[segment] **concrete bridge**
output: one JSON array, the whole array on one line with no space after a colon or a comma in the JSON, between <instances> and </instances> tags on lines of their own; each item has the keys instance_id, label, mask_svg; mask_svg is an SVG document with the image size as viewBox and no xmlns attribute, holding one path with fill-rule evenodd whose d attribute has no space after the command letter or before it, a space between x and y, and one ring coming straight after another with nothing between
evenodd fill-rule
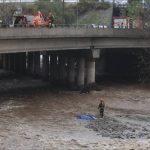
<instances>
[{"instance_id":1,"label":"concrete bridge","mask_svg":"<svg viewBox=\"0 0 150 150\"><path fill-rule=\"evenodd\" d=\"M81 49L90 49L91 47L98 48L131 48L135 48L139 47L141 48L146 47L150 47L150 41L149 43L150 35L150 31L143 30L123 29L83 29L73 28L75 29L67 28L55 28L57 29L41 28L1 28L0 31L0 53L15 52L37 51L50 50L65 50L76 49L74 50Z\"/></svg>"},{"instance_id":2,"label":"concrete bridge","mask_svg":"<svg viewBox=\"0 0 150 150\"><path fill-rule=\"evenodd\" d=\"M57 81L61 83L68 83L72 88L75 84L79 87L82 87L86 85L91 85L95 83L95 59L100 57L100 50L104 48L150 48L150 32L145 30L113 29L89 29L67 28L58 28L54 29L44 28L0 28L0 43L1 63L1 67L7 70L11 70L22 74L26 73L30 75L42 76L45 79L51 80L52 82Z\"/></svg>"}]
</instances>

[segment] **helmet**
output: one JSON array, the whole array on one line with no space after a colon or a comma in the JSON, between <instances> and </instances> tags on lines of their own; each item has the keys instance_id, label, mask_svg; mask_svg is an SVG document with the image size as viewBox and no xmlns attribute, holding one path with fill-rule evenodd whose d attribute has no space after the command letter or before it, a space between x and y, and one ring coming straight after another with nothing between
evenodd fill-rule
<instances>
[{"instance_id":1,"label":"helmet","mask_svg":"<svg viewBox=\"0 0 150 150\"><path fill-rule=\"evenodd\" d=\"M100 97L100 101L103 101L104 100L103 97Z\"/></svg>"}]
</instances>

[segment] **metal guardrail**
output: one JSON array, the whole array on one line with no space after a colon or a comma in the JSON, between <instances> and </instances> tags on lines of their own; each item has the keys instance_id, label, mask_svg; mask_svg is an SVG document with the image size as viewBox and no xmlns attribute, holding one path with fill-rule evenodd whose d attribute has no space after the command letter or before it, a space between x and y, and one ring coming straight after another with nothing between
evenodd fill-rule
<instances>
[{"instance_id":1,"label":"metal guardrail","mask_svg":"<svg viewBox=\"0 0 150 150\"><path fill-rule=\"evenodd\" d=\"M43 25L41 26L37 25L33 26L29 25L31 26L26 25L22 25L16 24L13 25L9 24L11 25L7 24L0 24L0 28L4 28L15 27L36 27L34 28L39 27L43 27L55 28L59 27L64 28L73 28L71 27L76 28L87 28L91 27L92 29L92 26L87 24L78 24L80 25L74 24L53 24L52 27L50 26Z\"/></svg>"},{"instance_id":2,"label":"metal guardrail","mask_svg":"<svg viewBox=\"0 0 150 150\"><path fill-rule=\"evenodd\" d=\"M88 29L86 28L95 29L104 29L109 28L113 28L115 27L113 26L100 25L90 24L53 24L52 26L48 26L42 25L43 26L34 25L36 26L21 25L15 24L17 25L5 24L0 24L0 28L22 28L20 27L25 28L84 28ZM116 29L133 29L131 28L119 27L121 28L114 28ZM145 27L142 29L149 29L150 27Z\"/></svg>"}]
</instances>

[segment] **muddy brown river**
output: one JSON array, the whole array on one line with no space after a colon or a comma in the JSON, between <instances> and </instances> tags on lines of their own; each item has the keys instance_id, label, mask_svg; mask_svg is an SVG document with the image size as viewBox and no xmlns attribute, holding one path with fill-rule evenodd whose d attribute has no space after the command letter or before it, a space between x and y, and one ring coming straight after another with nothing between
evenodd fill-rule
<instances>
[{"instance_id":1,"label":"muddy brown river","mask_svg":"<svg viewBox=\"0 0 150 150\"><path fill-rule=\"evenodd\" d=\"M112 83L98 85L103 90L99 91L92 91L88 94L81 94L77 91L69 91L61 89L55 89L43 86L44 84L38 81L20 81L17 80L9 82L5 82L6 86L2 88L0 95L0 150L82 150L80 149L98 150L149 150L150 148L150 88L147 86L139 84L116 84ZM99 113L97 108L100 96L104 97L106 107L105 110L105 115L103 119L99 118ZM88 121L80 120L76 117L79 115L84 115L89 114L95 116L97 119L93 121ZM32 85L33 82L35 86L31 87L27 91L27 87L20 88L19 86L25 85L24 83ZM15 87L14 81L18 88L11 90L11 87ZM10 89L7 91L7 85ZM0 84L4 86L4 83Z\"/></svg>"}]
</instances>

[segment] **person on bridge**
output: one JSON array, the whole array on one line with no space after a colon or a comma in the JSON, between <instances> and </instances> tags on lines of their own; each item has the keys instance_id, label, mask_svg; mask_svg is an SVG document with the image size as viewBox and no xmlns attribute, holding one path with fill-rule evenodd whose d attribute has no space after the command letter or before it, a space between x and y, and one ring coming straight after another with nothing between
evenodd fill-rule
<instances>
[{"instance_id":1,"label":"person on bridge","mask_svg":"<svg viewBox=\"0 0 150 150\"><path fill-rule=\"evenodd\" d=\"M100 114L100 115L102 119L104 115L104 111L105 105L104 100L101 96L100 98L100 102L98 107Z\"/></svg>"},{"instance_id":2,"label":"person on bridge","mask_svg":"<svg viewBox=\"0 0 150 150\"><path fill-rule=\"evenodd\" d=\"M54 17L52 13L50 12L48 17L47 20L47 26L51 28L53 27L53 25Z\"/></svg>"}]
</instances>

